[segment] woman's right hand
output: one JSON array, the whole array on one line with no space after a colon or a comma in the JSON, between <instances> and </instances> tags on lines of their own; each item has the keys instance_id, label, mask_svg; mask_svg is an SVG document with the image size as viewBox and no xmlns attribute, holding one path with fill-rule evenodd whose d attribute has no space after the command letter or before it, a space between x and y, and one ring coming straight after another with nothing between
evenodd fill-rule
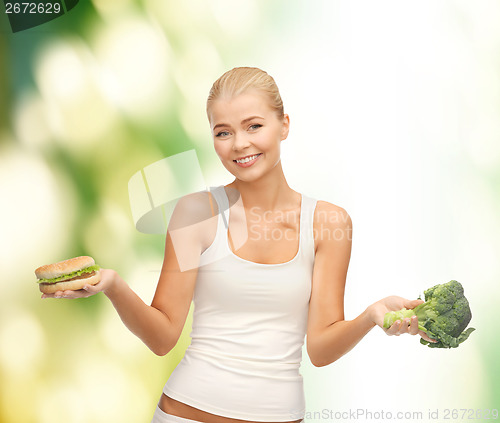
<instances>
[{"instance_id":1,"label":"woman's right hand","mask_svg":"<svg viewBox=\"0 0 500 423\"><path fill-rule=\"evenodd\" d=\"M83 289L77 290L71 290L57 291L52 294L42 294L41 299L49 298L67 298L72 299L89 297L96 294L100 292L105 292L116 285L116 281L118 275L116 271L112 269L100 269L101 281L94 285L86 284Z\"/></svg>"},{"instance_id":2,"label":"woman's right hand","mask_svg":"<svg viewBox=\"0 0 500 423\"><path fill-rule=\"evenodd\" d=\"M423 300L419 299L415 300L411 300L398 296L389 296L373 304L368 307L369 314L373 322L382 328L387 335L393 335L398 336L405 333L412 335L419 335L428 342L438 342L429 337L425 332L419 329L417 316L413 316L412 318L406 318L402 320L398 320L389 328L384 328L383 323L386 312L401 310L402 308L411 309L424 302Z\"/></svg>"}]
</instances>

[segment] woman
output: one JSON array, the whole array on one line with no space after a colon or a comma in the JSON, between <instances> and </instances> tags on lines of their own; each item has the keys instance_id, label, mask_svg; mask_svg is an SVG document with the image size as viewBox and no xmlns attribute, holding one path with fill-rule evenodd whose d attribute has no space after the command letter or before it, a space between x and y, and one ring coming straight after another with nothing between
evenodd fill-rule
<instances>
[{"instance_id":1,"label":"woman","mask_svg":"<svg viewBox=\"0 0 500 423\"><path fill-rule=\"evenodd\" d=\"M165 355L175 346L183 328L192 299L195 305L193 321L192 341L183 358L167 382L153 417L153 422L205 422L210 423L301 422L305 414L302 378L299 372L302 346L306 334L308 355L315 366L327 366L349 351L376 325L382 326L384 314L388 311L414 307L423 301L391 296L374 303L352 321L344 320L344 290L351 249L351 219L345 210L325 201L317 201L288 187L280 162L280 145L288 137L290 118L284 112L280 94L272 77L258 68L235 68L220 77L213 85L206 105L215 149L222 163L235 178L230 184L183 197L177 204L167 231L164 261L157 288L151 306L146 305L114 270L102 269L102 282L79 291L57 292L54 297L79 298L102 292L110 299L126 326L158 355ZM388 335L417 334L432 342L419 328L415 317L410 321L399 321L385 331Z\"/></svg>"}]
</instances>

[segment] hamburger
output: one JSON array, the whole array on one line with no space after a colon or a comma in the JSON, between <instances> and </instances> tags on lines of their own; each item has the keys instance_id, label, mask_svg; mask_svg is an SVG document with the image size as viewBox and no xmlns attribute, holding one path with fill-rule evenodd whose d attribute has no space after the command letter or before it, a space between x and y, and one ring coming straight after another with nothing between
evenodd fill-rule
<instances>
[{"instance_id":1,"label":"hamburger","mask_svg":"<svg viewBox=\"0 0 500 423\"><path fill-rule=\"evenodd\" d=\"M78 290L83 288L86 284L95 285L101 280L100 271L100 266L95 264L94 258L87 256L81 256L55 263L42 266L36 269L35 272L40 291L46 294L52 294L58 291L71 290Z\"/></svg>"}]
</instances>

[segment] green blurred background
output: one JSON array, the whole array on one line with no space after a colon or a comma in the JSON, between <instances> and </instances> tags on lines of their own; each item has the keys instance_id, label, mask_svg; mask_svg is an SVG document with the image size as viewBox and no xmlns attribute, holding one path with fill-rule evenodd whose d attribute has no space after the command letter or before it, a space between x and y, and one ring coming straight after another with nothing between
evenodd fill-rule
<instances>
[{"instance_id":1,"label":"green blurred background","mask_svg":"<svg viewBox=\"0 0 500 423\"><path fill-rule=\"evenodd\" d=\"M0 20L0 421L8 423L149 422L166 380L190 341L191 312L178 346L165 357L157 357L126 329L104 295L79 300L41 300L33 271L38 266L79 255L92 255L101 266L116 269L146 303L151 302L161 266L164 236L141 234L134 228L126 185L133 174L157 160L195 148L207 187L232 181L214 153L204 106L212 82L234 66L258 66L275 77L292 122L290 135L281 148L283 165L290 187L307 195L343 206L351 215L354 226L353 250L346 291L346 319L352 319L371 303L391 293L413 298L426 288L455 278L462 282L472 306L474 333L459 349L437 351L421 346L413 336L387 337L376 327L353 351L328 367L313 368L304 349L302 369L309 421L328 421L326 413L352 410L422 412L422 421L436 421L427 414L438 409L440 421L450 409L500 409L500 370L495 312L500 295L498 258L500 254L500 4L494 0L404 3L399 1L197 0L85 0L61 18L13 35L3 8Z\"/></svg>"}]
</instances>

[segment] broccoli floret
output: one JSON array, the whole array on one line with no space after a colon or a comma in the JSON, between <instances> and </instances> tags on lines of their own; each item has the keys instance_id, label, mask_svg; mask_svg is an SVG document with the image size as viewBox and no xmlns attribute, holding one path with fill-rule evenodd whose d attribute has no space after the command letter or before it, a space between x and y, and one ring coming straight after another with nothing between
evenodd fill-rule
<instances>
[{"instance_id":1,"label":"broccoli floret","mask_svg":"<svg viewBox=\"0 0 500 423\"><path fill-rule=\"evenodd\" d=\"M424 291L425 298L425 302L417 306L413 309L404 309L386 313L384 319L384 328L389 328L395 321L410 318L415 315L417 316L420 330L424 331L430 338L434 339L439 342L433 343L429 342L421 338L420 341L423 345L427 345L432 348L454 348L458 347L460 343L464 342L475 329L471 328L465 330L471 319L472 315L468 301L464 295L464 290L462 286L459 282L453 280L444 284L439 284Z\"/></svg>"}]
</instances>

